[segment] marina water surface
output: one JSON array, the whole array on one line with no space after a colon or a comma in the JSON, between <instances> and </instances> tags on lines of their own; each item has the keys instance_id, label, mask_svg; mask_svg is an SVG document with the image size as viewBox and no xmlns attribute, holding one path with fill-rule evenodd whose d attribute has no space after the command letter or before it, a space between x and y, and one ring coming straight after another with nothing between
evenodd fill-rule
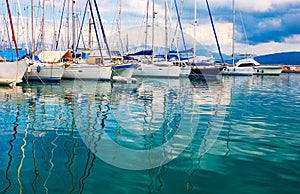
<instances>
[{"instance_id":1,"label":"marina water surface","mask_svg":"<svg viewBox=\"0 0 300 194\"><path fill-rule=\"evenodd\" d=\"M51 84L30 83L30 85L22 84L13 88L0 86L0 193L180 193L299 193L300 189L300 75L292 74L283 74L279 76L221 77L216 80L162 79L138 79L136 84L85 81L77 80Z\"/></svg>"}]
</instances>

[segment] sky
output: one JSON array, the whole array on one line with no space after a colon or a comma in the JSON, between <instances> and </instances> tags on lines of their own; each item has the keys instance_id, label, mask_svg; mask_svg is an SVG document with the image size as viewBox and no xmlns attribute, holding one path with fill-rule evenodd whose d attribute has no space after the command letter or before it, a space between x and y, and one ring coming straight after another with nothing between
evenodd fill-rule
<instances>
[{"instance_id":1,"label":"sky","mask_svg":"<svg viewBox=\"0 0 300 194\"><path fill-rule=\"evenodd\" d=\"M258 55L290 51L300 51L300 25L298 20L300 19L300 0L235 0L235 44L234 51L238 53L248 53ZM195 38L198 44L203 46L210 51L217 52L217 48L209 17L205 0L196 0L197 15L196 37L194 37L194 0L177 0L179 10L182 15L181 20L183 31L188 38ZM225 54L232 54L232 34L233 30L232 19L232 0L208 0L221 50ZM146 6L147 0L122 0L122 15L121 20L122 32L126 32L130 34L129 42L135 42L140 37L137 33L145 33L141 29L145 24ZM117 31L115 27L120 5L120 0L97 0L101 15L107 34L112 34ZM63 0L46 0L46 20L51 21L54 17L57 21L56 27L59 23L60 14L63 4ZM163 26L165 21L164 16L165 11L164 4L165 0L155 0L156 21L155 25ZM172 28L176 27L177 17L174 4L174 0L167 0L169 8L169 17L168 22L172 21ZM86 0L75 0L76 4L76 11L81 18L84 9ZM30 5L30 0L21 0L21 6L25 16L27 15L24 7ZM14 13L16 13L16 0L9 0ZM51 16L53 3L55 6L55 16ZM34 0L35 5L42 4L42 0ZM152 9L152 1L150 1L150 9ZM4 10L2 4L2 13Z\"/></svg>"}]
</instances>

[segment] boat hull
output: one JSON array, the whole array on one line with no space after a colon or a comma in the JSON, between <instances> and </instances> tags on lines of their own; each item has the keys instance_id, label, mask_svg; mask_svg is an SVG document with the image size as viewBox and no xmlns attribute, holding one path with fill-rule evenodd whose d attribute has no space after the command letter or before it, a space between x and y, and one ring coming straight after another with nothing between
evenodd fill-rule
<instances>
[{"instance_id":1,"label":"boat hull","mask_svg":"<svg viewBox=\"0 0 300 194\"><path fill-rule=\"evenodd\" d=\"M59 82L62 78L63 73L65 68L63 63L56 64L42 63L34 63L34 64L29 66L28 70L25 74L24 78L30 81L40 81L38 80L47 81L55 81Z\"/></svg>"},{"instance_id":2,"label":"boat hull","mask_svg":"<svg viewBox=\"0 0 300 194\"><path fill-rule=\"evenodd\" d=\"M229 67L229 66L223 69L222 74L225 75L278 75L276 76L280 75L283 70L283 67L281 66L269 65L262 65L258 62L252 58L244 58L246 59L241 59L237 62L235 66L231 67Z\"/></svg>"},{"instance_id":3,"label":"boat hull","mask_svg":"<svg viewBox=\"0 0 300 194\"><path fill-rule=\"evenodd\" d=\"M192 65L191 70L189 77L192 78L199 78L197 77L206 78L217 77L219 75L220 71L220 67L218 66L193 66Z\"/></svg>"},{"instance_id":4,"label":"boat hull","mask_svg":"<svg viewBox=\"0 0 300 194\"><path fill-rule=\"evenodd\" d=\"M253 75L253 68L251 67L225 67L221 72L222 75L226 75L239 76L249 76Z\"/></svg>"},{"instance_id":5,"label":"boat hull","mask_svg":"<svg viewBox=\"0 0 300 194\"><path fill-rule=\"evenodd\" d=\"M253 75L272 75L279 76L283 70L283 67L279 66L274 66L262 65L258 65L260 66L255 66L253 71Z\"/></svg>"},{"instance_id":6,"label":"boat hull","mask_svg":"<svg viewBox=\"0 0 300 194\"><path fill-rule=\"evenodd\" d=\"M123 65L118 65L113 67L112 70L113 70L112 75L112 77L116 76L120 76L126 78L131 78L136 67L136 65L134 64L121 64Z\"/></svg>"},{"instance_id":7,"label":"boat hull","mask_svg":"<svg viewBox=\"0 0 300 194\"><path fill-rule=\"evenodd\" d=\"M189 77L189 76L191 72L191 67L187 66L183 67L180 67L180 77Z\"/></svg>"},{"instance_id":8,"label":"boat hull","mask_svg":"<svg viewBox=\"0 0 300 194\"><path fill-rule=\"evenodd\" d=\"M141 64L141 66L134 70L132 77L145 77L164 78L179 78L181 72L180 67L171 65L167 65L165 66L161 65L147 64Z\"/></svg>"},{"instance_id":9,"label":"boat hull","mask_svg":"<svg viewBox=\"0 0 300 194\"><path fill-rule=\"evenodd\" d=\"M0 62L0 84L5 84L18 83L22 82L22 78L24 75L27 69L28 65L26 61L17 61L15 62Z\"/></svg>"},{"instance_id":10,"label":"boat hull","mask_svg":"<svg viewBox=\"0 0 300 194\"><path fill-rule=\"evenodd\" d=\"M88 80L98 80L107 81L111 79L112 71L111 67L109 66L90 65L88 64L71 64L69 67L65 68L65 70L63 74L62 79L68 79L75 80L73 79Z\"/></svg>"}]
</instances>

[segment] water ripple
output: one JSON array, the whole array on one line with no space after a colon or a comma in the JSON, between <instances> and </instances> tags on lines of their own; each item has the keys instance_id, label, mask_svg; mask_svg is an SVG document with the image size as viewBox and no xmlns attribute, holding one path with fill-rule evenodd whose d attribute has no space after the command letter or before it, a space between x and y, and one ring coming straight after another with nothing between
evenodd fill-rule
<instances>
[{"instance_id":1,"label":"water ripple","mask_svg":"<svg viewBox=\"0 0 300 194\"><path fill-rule=\"evenodd\" d=\"M241 77L228 77L209 82L190 80L185 81L142 79L136 84L123 84L103 82L63 81L59 84L33 84L29 86L22 85L15 88L0 87L0 115L0 171L3 175L0 179L0 191L10 193L54 193L132 193L279 193L298 193L300 182L300 135L299 130L300 116L300 75L291 75L286 74L276 77L265 76ZM171 147L166 147L164 154L179 156L167 164L148 170L133 171L116 168L96 157L98 143L108 138L126 147L139 150L149 150L148 160L155 162L157 158L150 154L151 149L168 142L179 129L184 113L197 114L198 124L196 132L186 131L180 135ZM119 149L107 146L105 150L106 154L116 155ZM182 142L192 140L187 147ZM84 138L93 138L87 144ZM219 127L220 131L214 133L213 129ZM195 105L201 110L194 110ZM127 161L138 161L131 158ZM210 147L208 142L214 142ZM206 150L205 154L199 150ZM222 122L219 118L225 118ZM169 158L164 156L165 161Z\"/></svg>"}]
</instances>

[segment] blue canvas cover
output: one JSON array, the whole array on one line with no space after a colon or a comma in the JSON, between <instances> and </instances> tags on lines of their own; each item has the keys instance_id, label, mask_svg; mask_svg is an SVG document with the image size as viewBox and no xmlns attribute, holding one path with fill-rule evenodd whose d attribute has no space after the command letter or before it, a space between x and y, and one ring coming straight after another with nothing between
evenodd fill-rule
<instances>
[{"instance_id":1,"label":"blue canvas cover","mask_svg":"<svg viewBox=\"0 0 300 194\"><path fill-rule=\"evenodd\" d=\"M14 49L8 49L0 51L0 55L4 60L9 61L16 61L17 59L16 50ZM27 54L27 51L25 50L18 50L19 58L21 58Z\"/></svg>"}]
</instances>

